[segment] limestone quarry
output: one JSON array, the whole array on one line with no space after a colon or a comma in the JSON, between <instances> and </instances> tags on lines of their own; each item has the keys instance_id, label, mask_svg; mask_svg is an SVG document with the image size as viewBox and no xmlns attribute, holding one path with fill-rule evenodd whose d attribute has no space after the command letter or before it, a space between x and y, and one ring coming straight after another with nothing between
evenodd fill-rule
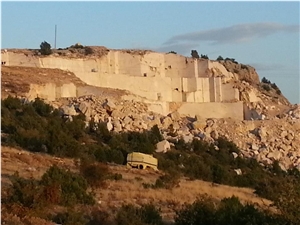
<instances>
[{"instance_id":1,"label":"limestone quarry","mask_svg":"<svg viewBox=\"0 0 300 225\"><path fill-rule=\"evenodd\" d=\"M2 71L2 98L9 95L21 97L26 101L30 101L37 97L41 98L55 107L60 108L64 115L70 119L79 113L83 113L86 117L87 124L90 120L107 123L108 129L116 132L135 131L141 131L149 129L154 125L158 125L165 139L164 143L158 145L157 151L166 152L174 140L181 138L186 142L191 142L193 138L206 140L212 143L219 137L223 136L234 142L241 150L241 155L236 157L249 157L254 158L264 165L270 164L275 160L279 160L281 168L285 170L294 166L300 169L300 106L290 104L284 96L272 89L268 91L264 89L258 75L253 67L228 61L217 61L185 57L180 55L134 50L114 50L103 47L89 47L88 55L85 48L70 48L55 50L51 56L41 56L34 50L22 50L14 49L1 51Z\"/></svg>"}]
</instances>

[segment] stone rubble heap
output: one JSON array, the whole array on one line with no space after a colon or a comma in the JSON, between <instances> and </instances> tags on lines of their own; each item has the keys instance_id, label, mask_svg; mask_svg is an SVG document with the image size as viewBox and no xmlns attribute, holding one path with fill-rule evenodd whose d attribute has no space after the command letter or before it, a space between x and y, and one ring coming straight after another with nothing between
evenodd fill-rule
<instances>
[{"instance_id":1,"label":"stone rubble heap","mask_svg":"<svg viewBox=\"0 0 300 225\"><path fill-rule=\"evenodd\" d=\"M147 104L139 102L124 100L108 99L92 96L83 96L78 98L68 99L67 103L60 107L64 115L71 117L81 112L85 115L87 124L91 120L107 123L107 129L116 132L136 131L140 132L151 129L156 124L160 130L165 140L157 145L157 152L165 152L169 150L173 141L182 138L186 143L191 142L194 138L207 141L213 143L221 136L225 137L236 144L241 150L239 157L249 157L254 158L264 165L272 164L277 159L282 169L286 170L292 167L295 167L300 170L300 105L297 105L292 109L279 118L261 120L249 120L239 121L232 119L205 119L198 115L194 118L185 117L177 112L170 113L167 117L148 111Z\"/></svg>"}]
</instances>

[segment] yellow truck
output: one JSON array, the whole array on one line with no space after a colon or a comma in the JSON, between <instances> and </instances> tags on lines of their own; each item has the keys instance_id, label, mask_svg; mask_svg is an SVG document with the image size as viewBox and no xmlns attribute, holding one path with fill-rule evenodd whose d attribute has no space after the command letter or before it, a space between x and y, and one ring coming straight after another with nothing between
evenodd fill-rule
<instances>
[{"instance_id":1,"label":"yellow truck","mask_svg":"<svg viewBox=\"0 0 300 225\"><path fill-rule=\"evenodd\" d=\"M151 155L138 152L132 152L127 155L127 167L133 168L137 168L142 169L151 168L155 170L159 170L157 168L158 164L158 160Z\"/></svg>"}]
</instances>

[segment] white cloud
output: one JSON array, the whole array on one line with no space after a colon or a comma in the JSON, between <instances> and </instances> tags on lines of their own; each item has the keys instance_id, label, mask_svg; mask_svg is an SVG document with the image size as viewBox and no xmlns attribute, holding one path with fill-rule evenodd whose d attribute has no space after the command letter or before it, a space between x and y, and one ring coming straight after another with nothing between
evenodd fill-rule
<instances>
[{"instance_id":1,"label":"white cloud","mask_svg":"<svg viewBox=\"0 0 300 225\"><path fill-rule=\"evenodd\" d=\"M190 54L191 50L191 49L195 49L199 46L197 45L199 44L192 42L188 43L179 43L167 45L162 46L158 48L152 50L154 50L160 52L167 52L174 51L178 53L183 55L187 55Z\"/></svg>"},{"instance_id":2,"label":"white cloud","mask_svg":"<svg viewBox=\"0 0 300 225\"><path fill-rule=\"evenodd\" d=\"M195 32L178 35L172 37L164 43L165 46L169 45L173 45L177 44L181 42L194 42L207 41L213 44L224 44L239 43L243 42L250 41L256 38L261 38L280 32L290 33L291 32L299 32L299 25L286 25L275 23L250 23L248 24L240 24L218 29L214 29Z\"/></svg>"},{"instance_id":3,"label":"white cloud","mask_svg":"<svg viewBox=\"0 0 300 225\"><path fill-rule=\"evenodd\" d=\"M258 71L276 71L280 70L285 69L285 66L281 64L268 64L256 63L252 63L251 66L255 68Z\"/></svg>"}]
</instances>

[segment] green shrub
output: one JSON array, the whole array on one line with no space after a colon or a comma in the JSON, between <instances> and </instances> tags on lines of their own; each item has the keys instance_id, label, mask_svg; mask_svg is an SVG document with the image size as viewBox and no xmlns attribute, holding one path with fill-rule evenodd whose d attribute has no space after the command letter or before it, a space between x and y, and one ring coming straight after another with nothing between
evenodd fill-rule
<instances>
[{"instance_id":1,"label":"green shrub","mask_svg":"<svg viewBox=\"0 0 300 225\"><path fill-rule=\"evenodd\" d=\"M178 186L180 181L180 174L174 171L173 173L167 174L161 176L157 179L155 184L155 188L162 188L171 189Z\"/></svg>"},{"instance_id":2,"label":"green shrub","mask_svg":"<svg viewBox=\"0 0 300 225\"><path fill-rule=\"evenodd\" d=\"M214 220L216 220L214 216L215 212L216 209L214 204L213 201L206 196L201 196L197 198L197 199L194 203L190 204L184 204L181 209L176 211L175 222L176 225L196 225L194 224L201 225L216 225Z\"/></svg>"},{"instance_id":3,"label":"green shrub","mask_svg":"<svg viewBox=\"0 0 300 225\"><path fill-rule=\"evenodd\" d=\"M40 46L40 53L43 55L48 55L52 54L51 45L47 42L45 41L41 43Z\"/></svg>"},{"instance_id":4,"label":"green shrub","mask_svg":"<svg viewBox=\"0 0 300 225\"><path fill-rule=\"evenodd\" d=\"M206 181L212 181L212 172L210 167L208 163L206 163L204 159L200 156L194 155L196 156L190 157L186 157L183 164L184 166L183 170L185 175L186 176L192 179L200 179Z\"/></svg>"},{"instance_id":5,"label":"green shrub","mask_svg":"<svg viewBox=\"0 0 300 225\"><path fill-rule=\"evenodd\" d=\"M118 211L116 217L116 221L118 225L145 225L143 224L159 225L163 224L162 222L162 218L160 214L160 210L155 207L155 206L151 204L147 204L143 205L140 207L136 207L130 204L126 205L123 205Z\"/></svg>"},{"instance_id":6,"label":"green shrub","mask_svg":"<svg viewBox=\"0 0 300 225\"><path fill-rule=\"evenodd\" d=\"M104 186L105 184L105 180L107 180L111 175L111 173L109 168L107 165L100 163L93 163L89 161L82 159L81 158L80 168L80 172L82 175L87 181L90 186L94 188L98 188Z\"/></svg>"},{"instance_id":7,"label":"green shrub","mask_svg":"<svg viewBox=\"0 0 300 225\"><path fill-rule=\"evenodd\" d=\"M201 54L201 57L200 58L204 59L208 59L210 58L206 55Z\"/></svg>"},{"instance_id":8,"label":"green shrub","mask_svg":"<svg viewBox=\"0 0 300 225\"><path fill-rule=\"evenodd\" d=\"M221 56L217 56L219 57L215 60L220 61L224 60L225 59Z\"/></svg>"},{"instance_id":9,"label":"green shrub","mask_svg":"<svg viewBox=\"0 0 300 225\"><path fill-rule=\"evenodd\" d=\"M44 186L55 185L59 187L61 198L60 205L67 205L71 206L78 203L81 204L94 204L95 202L93 197L91 193L87 193L88 184L86 180L81 176L77 174L61 169L56 166L51 166L42 177L40 184Z\"/></svg>"},{"instance_id":10,"label":"green shrub","mask_svg":"<svg viewBox=\"0 0 300 225\"><path fill-rule=\"evenodd\" d=\"M225 58L225 61L230 61L236 64L238 64L238 62L233 58Z\"/></svg>"},{"instance_id":11,"label":"green shrub","mask_svg":"<svg viewBox=\"0 0 300 225\"><path fill-rule=\"evenodd\" d=\"M8 202L13 203L19 203L25 207L33 208L37 208L42 207L49 204L70 205L71 206L78 203L87 204L94 204L93 196L89 193L87 193L87 184L86 180L82 177L78 175L61 169L56 166L51 166L46 172L43 176L41 180L30 179L26 179L19 177L18 172L11 178L12 186L9 193Z\"/></svg>"},{"instance_id":12,"label":"green shrub","mask_svg":"<svg viewBox=\"0 0 300 225\"><path fill-rule=\"evenodd\" d=\"M40 207L41 202L40 201L41 196L42 192L42 189L38 181L32 178L30 179L25 179L21 177L20 177L18 173L15 173L10 179L12 183L12 187L9 191L8 198L8 203L19 203L23 206L25 207L32 208Z\"/></svg>"},{"instance_id":13,"label":"green shrub","mask_svg":"<svg viewBox=\"0 0 300 225\"><path fill-rule=\"evenodd\" d=\"M109 179L117 181L120 180L124 179L123 178L122 174L117 173L113 173L113 174L109 176Z\"/></svg>"},{"instance_id":14,"label":"green shrub","mask_svg":"<svg viewBox=\"0 0 300 225\"><path fill-rule=\"evenodd\" d=\"M277 85L274 83L272 83L271 86L273 89L278 90L279 89Z\"/></svg>"},{"instance_id":15,"label":"green shrub","mask_svg":"<svg viewBox=\"0 0 300 225\"><path fill-rule=\"evenodd\" d=\"M263 77L261 81L263 83L267 84L271 84L270 80L269 80L264 77Z\"/></svg>"},{"instance_id":16,"label":"green shrub","mask_svg":"<svg viewBox=\"0 0 300 225\"><path fill-rule=\"evenodd\" d=\"M85 225L109 225L114 224L111 220L113 219L109 213L104 209L100 209L100 211L98 207L94 209L92 209L92 212L90 214L88 223Z\"/></svg>"},{"instance_id":17,"label":"green shrub","mask_svg":"<svg viewBox=\"0 0 300 225\"><path fill-rule=\"evenodd\" d=\"M20 99L10 97L2 101L2 107L1 111L3 115L1 114L2 130L10 136L4 140L11 145L18 145L30 151L38 152L42 151L53 155L74 157L79 156L84 148L78 141L84 137L84 122L82 116L76 116L72 122L63 120L57 110L53 110L51 106L45 103L38 98L33 102L26 104L21 103Z\"/></svg>"},{"instance_id":18,"label":"green shrub","mask_svg":"<svg viewBox=\"0 0 300 225\"><path fill-rule=\"evenodd\" d=\"M15 97L13 97L9 95L6 99L2 100L1 101L1 105L3 108L7 108L9 110L13 110L20 109L22 107L22 103L21 103L20 99L19 99Z\"/></svg>"},{"instance_id":19,"label":"green shrub","mask_svg":"<svg viewBox=\"0 0 300 225\"><path fill-rule=\"evenodd\" d=\"M88 55L95 53L94 52L94 50L90 47L86 46L85 48L84 46L85 54Z\"/></svg>"},{"instance_id":20,"label":"green shrub","mask_svg":"<svg viewBox=\"0 0 300 225\"><path fill-rule=\"evenodd\" d=\"M228 224L234 225L239 219L239 213L243 207L238 198L234 196L233 196L229 198L225 198L221 200L218 210L215 214L217 214L218 219L217 219L219 224L222 224L222 221L224 224L225 220Z\"/></svg>"},{"instance_id":21,"label":"green shrub","mask_svg":"<svg viewBox=\"0 0 300 225\"><path fill-rule=\"evenodd\" d=\"M269 91L271 90L271 87L269 85L265 84L263 84L262 87L264 90Z\"/></svg>"},{"instance_id":22,"label":"green shrub","mask_svg":"<svg viewBox=\"0 0 300 225\"><path fill-rule=\"evenodd\" d=\"M174 143L175 147L176 150L185 151L189 151L192 147L193 146L189 143L186 143L183 138L179 138L181 139L178 139L178 141Z\"/></svg>"},{"instance_id":23,"label":"green shrub","mask_svg":"<svg viewBox=\"0 0 300 225\"><path fill-rule=\"evenodd\" d=\"M191 50L191 54L192 58L200 58L198 53L197 50Z\"/></svg>"},{"instance_id":24,"label":"green shrub","mask_svg":"<svg viewBox=\"0 0 300 225\"><path fill-rule=\"evenodd\" d=\"M143 187L147 189L147 188L151 188L155 189L162 188L171 189L175 187L179 186L180 179L181 175L178 171L174 170L169 170L169 172L163 175L159 176L159 177L154 184L144 183L142 183Z\"/></svg>"},{"instance_id":25,"label":"green shrub","mask_svg":"<svg viewBox=\"0 0 300 225\"><path fill-rule=\"evenodd\" d=\"M41 98L36 98L34 102L33 101L32 105L35 110L37 114L43 117L51 116L50 115L50 113L54 110L52 106L49 105L44 103L45 102L40 99Z\"/></svg>"},{"instance_id":26,"label":"green shrub","mask_svg":"<svg viewBox=\"0 0 300 225\"><path fill-rule=\"evenodd\" d=\"M158 209L152 204L145 204L143 205L142 205L140 209L139 209L142 221L147 224L155 225L159 225L163 224L161 215L159 214L161 213L160 209Z\"/></svg>"},{"instance_id":27,"label":"green shrub","mask_svg":"<svg viewBox=\"0 0 300 225\"><path fill-rule=\"evenodd\" d=\"M281 223L284 221L280 215L273 215L268 212L259 210L251 204L242 205L237 197L233 197L224 199L219 203L206 196L201 196L192 204L185 204L181 209L176 212L175 221L176 225L222 225L258 225L279 224L283 225L289 223Z\"/></svg>"},{"instance_id":28,"label":"green shrub","mask_svg":"<svg viewBox=\"0 0 300 225\"><path fill-rule=\"evenodd\" d=\"M73 210L69 210L66 212L64 212L56 214L53 218L52 221L58 224L69 225L82 225L87 224L88 220L84 215L82 212L77 212Z\"/></svg>"},{"instance_id":29,"label":"green shrub","mask_svg":"<svg viewBox=\"0 0 300 225\"><path fill-rule=\"evenodd\" d=\"M219 184L226 183L223 181L227 178L225 170L219 165L217 164L211 166L212 174L212 181L213 183L217 183Z\"/></svg>"},{"instance_id":30,"label":"green shrub","mask_svg":"<svg viewBox=\"0 0 300 225\"><path fill-rule=\"evenodd\" d=\"M155 125L151 128L150 133L150 140L152 144L155 144L163 140L163 137L157 125Z\"/></svg>"}]
</instances>

